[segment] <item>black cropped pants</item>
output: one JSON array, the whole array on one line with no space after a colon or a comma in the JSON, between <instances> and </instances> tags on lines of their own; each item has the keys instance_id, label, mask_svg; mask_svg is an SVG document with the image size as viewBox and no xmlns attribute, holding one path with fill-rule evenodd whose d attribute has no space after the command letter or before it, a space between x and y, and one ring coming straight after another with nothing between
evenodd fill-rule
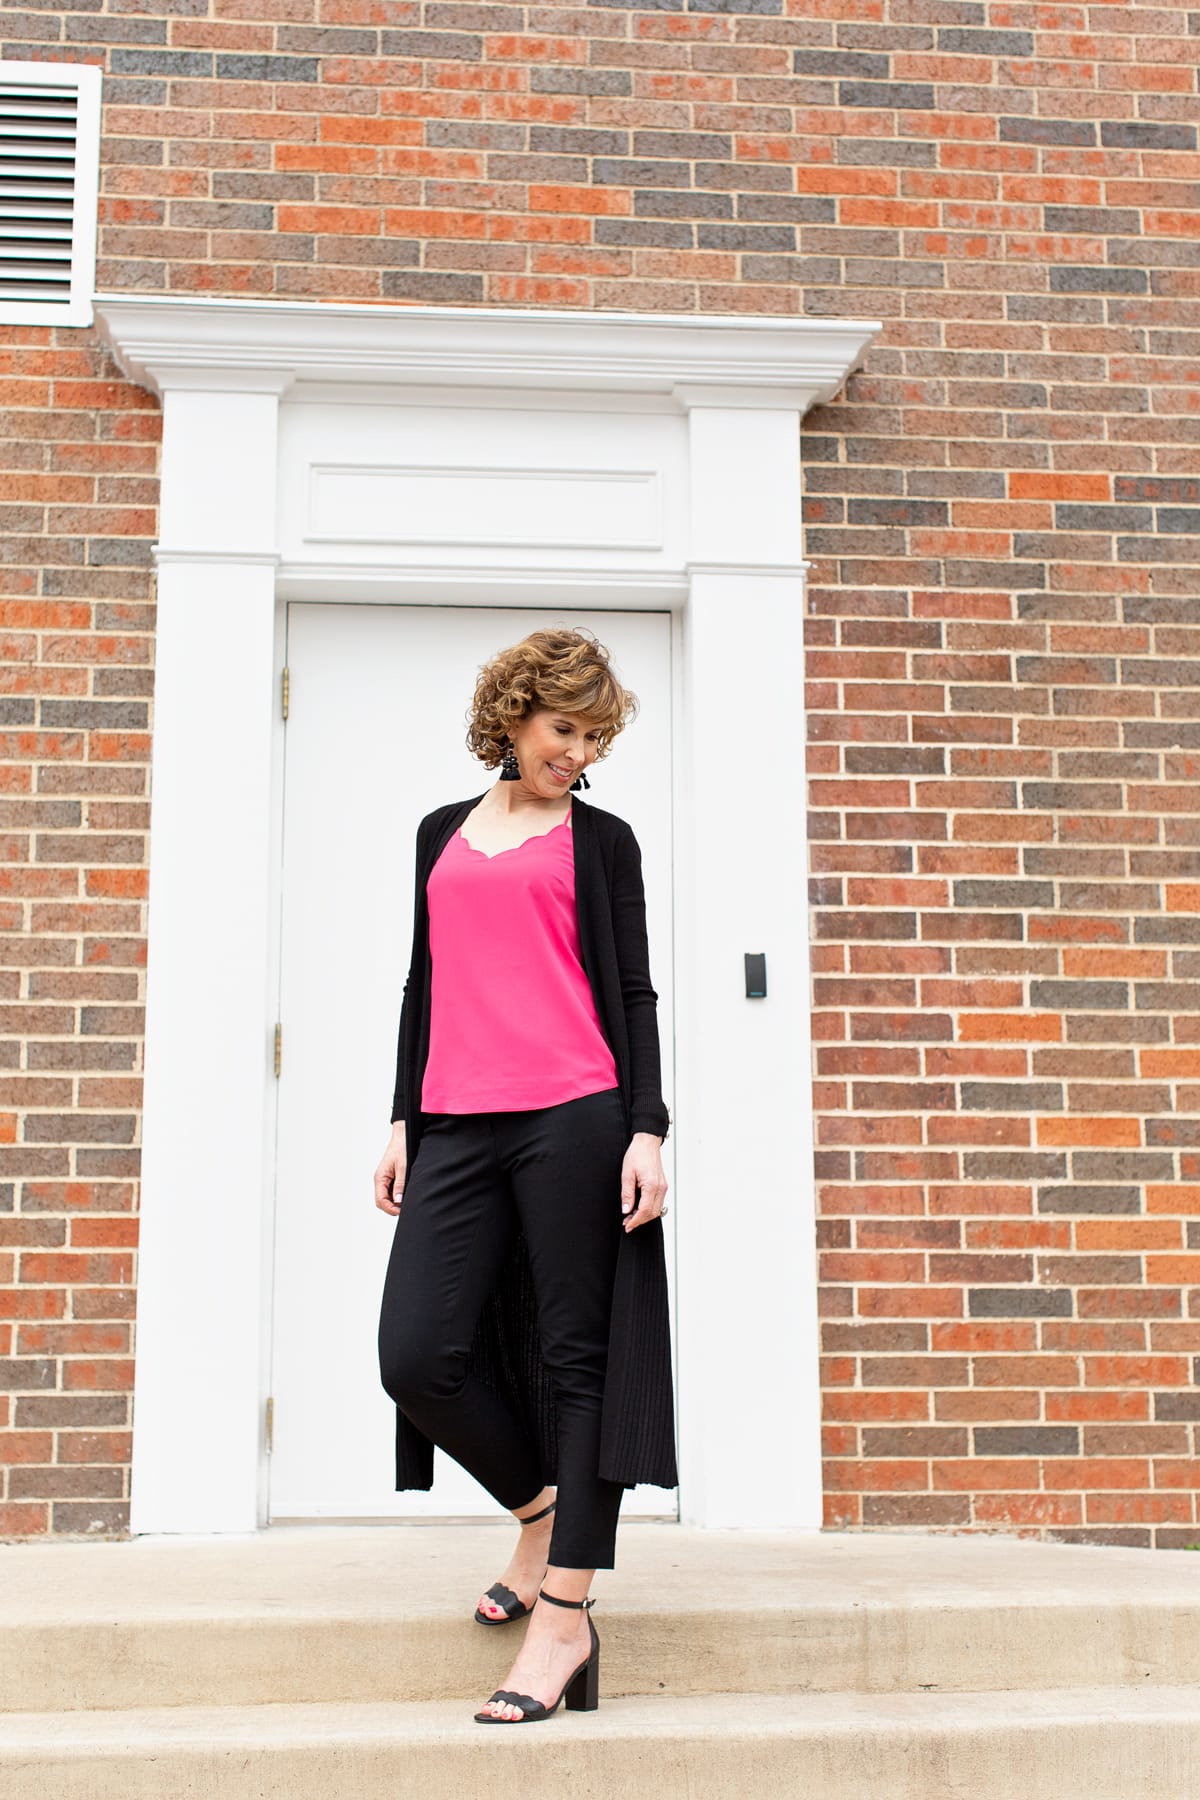
<instances>
[{"instance_id":1,"label":"black cropped pants","mask_svg":"<svg viewBox=\"0 0 1200 1800\"><path fill-rule=\"evenodd\" d=\"M384 1284L378 1339L382 1386L415 1426L472 1474L505 1509L528 1507L544 1486L540 1455L512 1409L466 1370L468 1351L481 1310L519 1224L528 1243L544 1363L554 1388L558 1443L557 1500L548 1563L569 1568L613 1568L622 1486L598 1475L601 1415L614 1276L622 1222L619 1176L628 1139L619 1089L614 1088L544 1108L520 1111L426 1115L417 1156L403 1192Z\"/></svg>"}]
</instances>

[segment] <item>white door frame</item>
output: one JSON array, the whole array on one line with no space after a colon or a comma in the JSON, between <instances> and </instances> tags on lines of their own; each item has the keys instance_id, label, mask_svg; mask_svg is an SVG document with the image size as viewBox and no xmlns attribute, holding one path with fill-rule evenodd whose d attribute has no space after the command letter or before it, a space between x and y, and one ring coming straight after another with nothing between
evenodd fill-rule
<instances>
[{"instance_id":1,"label":"white door frame","mask_svg":"<svg viewBox=\"0 0 1200 1800\"><path fill-rule=\"evenodd\" d=\"M162 395L164 415L151 813L147 998L131 1517L133 1532L249 1532L266 1525L265 1436L276 1096L273 1061L280 893L282 600L290 597L508 605L670 607L679 615L675 731L677 1341L681 1518L688 1524L821 1528L822 1514L803 763L804 564L800 520L800 417L834 394L881 327L868 322L99 296L97 320L127 375ZM525 519L539 514L538 483L573 480L596 495L593 522L538 546L527 532L472 543L469 529L398 542L379 528L319 531L296 523L312 500L286 459L289 421L310 401L335 407L466 406L478 421L506 408L620 414L625 465L524 468L511 492ZM387 484L427 477L488 483L488 454L466 466L363 468L350 473ZM742 955L766 951L768 998L745 998Z\"/></svg>"}]
</instances>

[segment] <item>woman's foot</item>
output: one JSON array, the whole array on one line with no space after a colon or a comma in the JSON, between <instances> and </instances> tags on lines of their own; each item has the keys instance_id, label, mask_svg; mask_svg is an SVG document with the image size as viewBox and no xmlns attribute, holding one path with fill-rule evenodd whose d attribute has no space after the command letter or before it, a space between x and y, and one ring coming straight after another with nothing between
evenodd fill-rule
<instances>
[{"instance_id":1,"label":"woman's foot","mask_svg":"<svg viewBox=\"0 0 1200 1800\"><path fill-rule=\"evenodd\" d=\"M551 1511L543 1517L522 1525L517 1545L499 1581L517 1595L526 1608L532 1608L547 1568L548 1554L555 1514ZM505 1620L507 1616L504 1606L486 1594L479 1602L479 1609L488 1619ZM554 1500L553 1492L547 1488L540 1497L528 1505L518 1519L539 1513Z\"/></svg>"},{"instance_id":2,"label":"woman's foot","mask_svg":"<svg viewBox=\"0 0 1200 1800\"><path fill-rule=\"evenodd\" d=\"M564 1608L538 1600L532 1611L522 1645L500 1689L526 1695L548 1707L558 1698L572 1674L586 1661L592 1648L587 1609ZM494 1717L512 1720L523 1718L523 1708L505 1700L490 1700L479 1710ZM584 1597L587 1590L581 1586L577 1597L560 1572L552 1588L548 1577L545 1586L562 1598Z\"/></svg>"}]
</instances>

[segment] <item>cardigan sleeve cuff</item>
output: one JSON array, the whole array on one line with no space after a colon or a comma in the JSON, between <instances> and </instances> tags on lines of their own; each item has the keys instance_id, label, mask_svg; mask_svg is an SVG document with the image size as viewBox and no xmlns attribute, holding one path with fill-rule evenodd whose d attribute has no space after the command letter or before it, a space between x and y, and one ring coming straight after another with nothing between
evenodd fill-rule
<instances>
[{"instance_id":1,"label":"cardigan sleeve cuff","mask_svg":"<svg viewBox=\"0 0 1200 1800\"><path fill-rule=\"evenodd\" d=\"M668 1135L671 1122L669 1112L662 1102L643 1102L634 1103L631 1109L631 1129L633 1133L646 1132L659 1136L665 1141Z\"/></svg>"}]
</instances>

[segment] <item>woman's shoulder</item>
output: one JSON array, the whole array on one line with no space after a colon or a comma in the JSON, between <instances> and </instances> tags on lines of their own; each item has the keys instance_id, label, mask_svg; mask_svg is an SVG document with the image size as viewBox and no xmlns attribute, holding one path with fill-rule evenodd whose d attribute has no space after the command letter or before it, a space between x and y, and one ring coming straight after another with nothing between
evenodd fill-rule
<instances>
[{"instance_id":1,"label":"woman's shoulder","mask_svg":"<svg viewBox=\"0 0 1200 1800\"><path fill-rule=\"evenodd\" d=\"M577 820L581 817L590 822L597 837L606 847L636 840L632 827L625 818L609 810L576 796Z\"/></svg>"},{"instance_id":2,"label":"woman's shoulder","mask_svg":"<svg viewBox=\"0 0 1200 1800\"><path fill-rule=\"evenodd\" d=\"M416 844L419 851L433 842L457 815L464 815L484 797L480 794L467 799L462 799L440 805L424 815L419 822L416 831Z\"/></svg>"},{"instance_id":3,"label":"woman's shoulder","mask_svg":"<svg viewBox=\"0 0 1200 1800\"><path fill-rule=\"evenodd\" d=\"M456 813L477 804L484 796L480 794L467 798L459 799L440 805L423 816L418 825L418 834L433 830L448 820Z\"/></svg>"}]
</instances>

